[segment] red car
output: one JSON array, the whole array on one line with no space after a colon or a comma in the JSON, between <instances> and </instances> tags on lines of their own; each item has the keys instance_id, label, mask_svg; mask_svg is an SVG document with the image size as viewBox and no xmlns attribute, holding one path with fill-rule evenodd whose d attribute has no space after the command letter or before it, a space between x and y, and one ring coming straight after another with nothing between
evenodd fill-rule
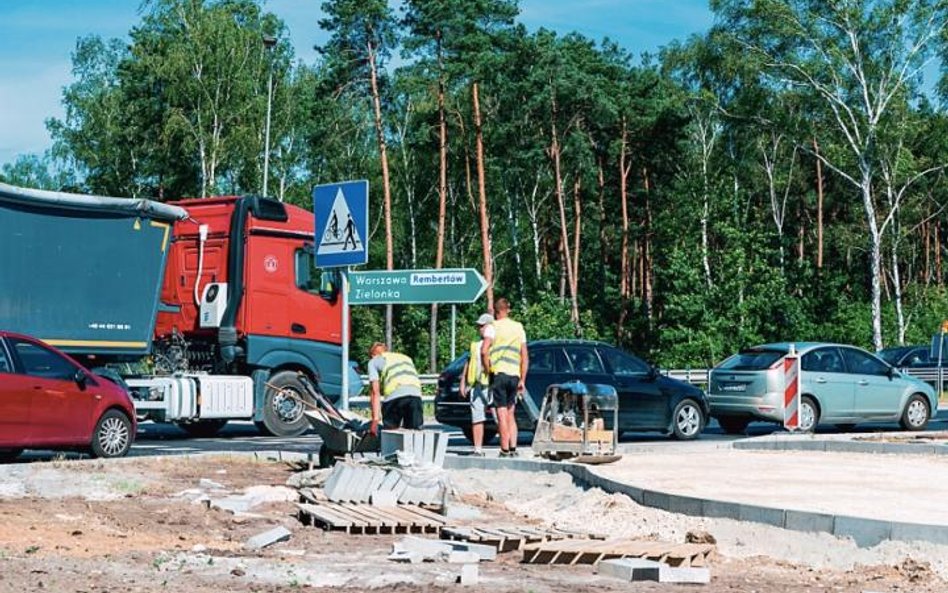
<instances>
[{"instance_id":1,"label":"red car","mask_svg":"<svg viewBox=\"0 0 948 593\"><path fill-rule=\"evenodd\" d=\"M90 451L95 457L121 457L127 453L134 439L136 429L135 410L129 395L122 387L89 371L66 355L36 339L0 330L0 462L15 459L26 448L51 449L80 449Z\"/></svg>"}]
</instances>

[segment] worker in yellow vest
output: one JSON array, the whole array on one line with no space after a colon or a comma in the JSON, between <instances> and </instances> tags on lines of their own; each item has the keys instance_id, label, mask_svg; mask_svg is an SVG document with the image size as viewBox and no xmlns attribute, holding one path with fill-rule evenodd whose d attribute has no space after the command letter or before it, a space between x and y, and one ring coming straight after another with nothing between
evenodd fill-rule
<instances>
[{"instance_id":1,"label":"worker in yellow vest","mask_svg":"<svg viewBox=\"0 0 948 593\"><path fill-rule=\"evenodd\" d=\"M417 370L411 358L400 353L388 352L385 344L377 342L370 347L370 360L368 370L371 392L370 396L372 421L370 431L374 435L378 435L378 426L380 418L385 429L407 428L412 429L421 429L424 421L421 394L421 385Z\"/></svg>"},{"instance_id":2,"label":"worker in yellow vest","mask_svg":"<svg viewBox=\"0 0 948 593\"><path fill-rule=\"evenodd\" d=\"M482 449L484 434L484 424L486 420L486 410L491 401L488 368L483 364L482 353L484 337L492 335L493 315L486 313L480 316L476 322L480 339L470 343L470 354L460 378L460 392L463 397L468 397L471 408L471 429L475 456L484 456Z\"/></svg>"},{"instance_id":3,"label":"worker in yellow vest","mask_svg":"<svg viewBox=\"0 0 948 593\"><path fill-rule=\"evenodd\" d=\"M526 334L522 324L509 318L510 306L508 299L501 298L495 302L496 316L491 337L485 337L482 352L482 360L491 373L491 390L500 437L501 457L516 456L518 433L515 417L515 407L518 399L525 392L525 382L528 370L528 355Z\"/></svg>"}]
</instances>

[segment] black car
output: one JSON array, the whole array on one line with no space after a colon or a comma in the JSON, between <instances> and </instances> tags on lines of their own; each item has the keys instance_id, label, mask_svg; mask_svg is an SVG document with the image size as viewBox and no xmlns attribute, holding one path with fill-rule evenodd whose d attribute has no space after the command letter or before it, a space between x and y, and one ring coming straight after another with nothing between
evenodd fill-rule
<instances>
[{"instance_id":1,"label":"black car","mask_svg":"<svg viewBox=\"0 0 948 593\"><path fill-rule=\"evenodd\" d=\"M892 366L900 369L909 368L936 368L940 366L936 357L931 357L931 346L927 345L919 345L915 346L902 346L884 349L878 352L877 355ZM943 355L941 366L948 366L948 350Z\"/></svg>"},{"instance_id":2,"label":"black car","mask_svg":"<svg viewBox=\"0 0 948 593\"><path fill-rule=\"evenodd\" d=\"M621 432L662 432L683 440L695 439L705 427L710 409L706 395L702 390L685 382L662 376L655 368L634 356L605 343L579 340L544 340L528 342L529 368L526 384L528 396L518 403L516 411L517 426L522 431L532 431L535 426L540 404L548 386L576 380L586 383L612 385L619 395L619 428ZM435 405L436 418L441 424L459 427L471 441L470 412L469 402L459 396L460 375L469 356L465 353L446 367L439 377ZM489 414L485 427L485 442L489 442L497 434L493 416Z\"/></svg>"}]
</instances>

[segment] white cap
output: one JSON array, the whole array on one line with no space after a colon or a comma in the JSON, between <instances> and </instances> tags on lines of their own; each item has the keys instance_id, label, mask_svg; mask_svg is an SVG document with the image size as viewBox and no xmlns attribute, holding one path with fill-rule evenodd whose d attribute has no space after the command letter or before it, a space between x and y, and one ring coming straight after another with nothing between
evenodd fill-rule
<instances>
[{"instance_id":1,"label":"white cap","mask_svg":"<svg viewBox=\"0 0 948 593\"><path fill-rule=\"evenodd\" d=\"M484 313L477 319L476 324L480 326L492 324L494 321L494 317L488 313Z\"/></svg>"}]
</instances>

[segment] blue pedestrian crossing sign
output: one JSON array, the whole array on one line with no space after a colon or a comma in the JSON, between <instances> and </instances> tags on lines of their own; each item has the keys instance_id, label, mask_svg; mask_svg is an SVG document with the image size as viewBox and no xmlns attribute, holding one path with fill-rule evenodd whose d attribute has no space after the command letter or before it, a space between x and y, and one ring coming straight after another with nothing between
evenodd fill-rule
<instances>
[{"instance_id":1,"label":"blue pedestrian crossing sign","mask_svg":"<svg viewBox=\"0 0 948 593\"><path fill-rule=\"evenodd\" d=\"M313 195L315 222L315 266L322 268L359 265L367 263L368 257L367 241L368 237L368 180L360 180L314 186Z\"/></svg>"}]
</instances>

